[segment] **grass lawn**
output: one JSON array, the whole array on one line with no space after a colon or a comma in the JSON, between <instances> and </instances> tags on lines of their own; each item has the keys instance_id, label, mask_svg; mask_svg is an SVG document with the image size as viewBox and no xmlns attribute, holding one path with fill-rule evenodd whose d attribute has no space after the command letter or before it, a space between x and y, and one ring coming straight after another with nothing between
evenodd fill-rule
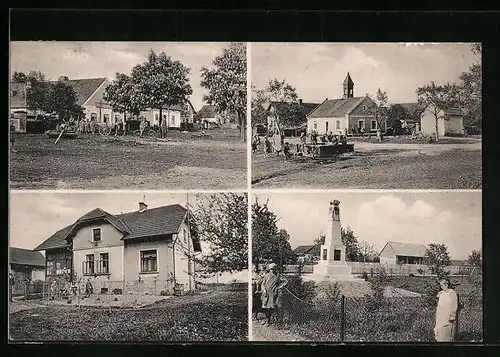
<instances>
[{"instance_id":1,"label":"grass lawn","mask_svg":"<svg viewBox=\"0 0 500 357\"><path fill-rule=\"evenodd\" d=\"M39 307L18 311L9 315L10 340L19 341L175 341L246 341L248 336L248 305L247 290L238 291L216 290L206 294L187 295L182 297L175 297L161 301L142 309L113 309L110 313L107 309L91 308L82 308L57 306Z\"/></svg>"},{"instance_id":2,"label":"grass lawn","mask_svg":"<svg viewBox=\"0 0 500 357\"><path fill-rule=\"evenodd\" d=\"M346 154L328 162L323 162L301 157L293 157L287 161L273 155L265 156L261 148L257 153L252 155L252 186L257 188L341 188L396 189L480 189L482 185L482 158L480 141L473 144L462 143L439 144L419 144L360 142L355 142L354 153Z\"/></svg>"},{"instance_id":3,"label":"grass lawn","mask_svg":"<svg viewBox=\"0 0 500 357\"><path fill-rule=\"evenodd\" d=\"M246 187L246 144L238 140L236 131L219 129L205 132L211 137L193 137L190 133L170 132L167 139L154 142L148 139L139 139L131 136L123 137L92 135L85 135L77 139L62 139L54 146L54 141L43 134L21 134L16 137L16 153L10 153L10 171L11 189L125 189L132 188L155 189L229 189Z\"/></svg>"}]
</instances>

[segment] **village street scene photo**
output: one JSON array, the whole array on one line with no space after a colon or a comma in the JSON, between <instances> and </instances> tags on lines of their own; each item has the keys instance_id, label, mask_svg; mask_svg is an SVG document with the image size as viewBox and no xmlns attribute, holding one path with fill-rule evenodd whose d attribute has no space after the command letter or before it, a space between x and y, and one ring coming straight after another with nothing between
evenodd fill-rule
<instances>
[{"instance_id":1,"label":"village street scene photo","mask_svg":"<svg viewBox=\"0 0 500 357\"><path fill-rule=\"evenodd\" d=\"M11 193L10 209L9 264L9 339L16 342L37 341L151 341L163 342L176 341L248 341L248 202L246 194L230 193L177 194L155 193L71 193L49 192L41 193L18 191Z\"/></svg>"},{"instance_id":2,"label":"village street scene photo","mask_svg":"<svg viewBox=\"0 0 500 357\"><path fill-rule=\"evenodd\" d=\"M246 43L121 42L78 42L32 41L34 42L10 42L10 184L13 189L121 189L131 187L138 189L241 189L246 187L247 178L246 109L247 104L246 65Z\"/></svg>"},{"instance_id":3,"label":"village street scene photo","mask_svg":"<svg viewBox=\"0 0 500 357\"><path fill-rule=\"evenodd\" d=\"M418 189L482 189L481 125L482 121L482 99L481 44L475 43L251 43L251 68L252 188L329 188Z\"/></svg>"},{"instance_id":4,"label":"village street scene photo","mask_svg":"<svg viewBox=\"0 0 500 357\"><path fill-rule=\"evenodd\" d=\"M271 193L260 191L252 197L252 329L251 340L256 341L390 342L481 342L483 337L482 228L481 191L387 192L332 192Z\"/></svg>"}]
</instances>

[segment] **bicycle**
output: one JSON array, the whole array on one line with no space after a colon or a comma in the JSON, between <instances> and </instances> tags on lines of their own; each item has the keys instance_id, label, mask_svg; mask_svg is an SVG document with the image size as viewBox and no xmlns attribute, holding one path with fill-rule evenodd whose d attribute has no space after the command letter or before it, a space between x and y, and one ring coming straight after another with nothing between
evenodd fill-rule
<instances>
[{"instance_id":1,"label":"bicycle","mask_svg":"<svg viewBox=\"0 0 500 357\"><path fill-rule=\"evenodd\" d=\"M143 137L145 136L153 139L155 139L157 138L157 131L151 127L146 127L143 132L142 138ZM134 136L141 137L141 130L134 130L133 133Z\"/></svg>"}]
</instances>

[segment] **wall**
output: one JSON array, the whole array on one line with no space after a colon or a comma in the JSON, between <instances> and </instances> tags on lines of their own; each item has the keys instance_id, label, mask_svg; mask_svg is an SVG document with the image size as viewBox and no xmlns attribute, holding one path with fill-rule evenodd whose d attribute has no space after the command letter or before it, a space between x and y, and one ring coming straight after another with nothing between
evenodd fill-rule
<instances>
[{"instance_id":1,"label":"wall","mask_svg":"<svg viewBox=\"0 0 500 357\"><path fill-rule=\"evenodd\" d=\"M193 247L189 228L185 222L180 226L178 237L175 246L175 274L177 282L184 285L184 291L194 289L194 278L192 273L194 270L194 262L189 260L185 253L192 255L193 253Z\"/></svg>"},{"instance_id":2,"label":"wall","mask_svg":"<svg viewBox=\"0 0 500 357\"><path fill-rule=\"evenodd\" d=\"M463 122L463 117L461 116L449 116L448 120L445 120L444 124L445 124L444 132L447 133L463 134L464 133Z\"/></svg>"},{"instance_id":3,"label":"wall","mask_svg":"<svg viewBox=\"0 0 500 357\"><path fill-rule=\"evenodd\" d=\"M396 264L396 256L394 250L388 245L386 245L380 253L379 256L381 265L382 264Z\"/></svg>"},{"instance_id":4,"label":"wall","mask_svg":"<svg viewBox=\"0 0 500 357\"><path fill-rule=\"evenodd\" d=\"M421 133L428 135L435 135L436 131L435 126L435 116L428 107L423 113L421 119ZM441 112L438 117L438 135L443 136L445 132L445 121L443 117Z\"/></svg>"},{"instance_id":5,"label":"wall","mask_svg":"<svg viewBox=\"0 0 500 357\"><path fill-rule=\"evenodd\" d=\"M92 113L95 113L97 117L96 123L104 123L105 115L109 115L109 121L108 119L106 123L109 125L114 125L115 121L115 116L113 110L110 108L98 108L97 106L93 105L84 105L83 108L84 108L85 120L90 122L92 117Z\"/></svg>"},{"instance_id":6,"label":"wall","mask_svg":"<svg viewBox=\"0 0 500 357\"><path fill-rule=\"evenodd\" d=\"M174 128L181 128L181 112L177 110L162 110L162 115L164 118L168 118L169 127ZM160 125L159 120L159 109L149 109L151 110L141 111L139 116L144 116L148 122L152 125Z\"/></svg>"},{"instance_id":7,"label":"wall","mask_svg":"<svg viewBox=\"0 0 500 357\"><path fill-rule=\"evenodd\" d=\"M346 128L346 117L332 117L330 118L312 118L308 119L307 124L307 134L310 134L314 128L314 123L318 124L317 125L317 131L319 135L327 134L331 131L335 135L339 130L342 131ZM328 121L328 132L326 132L326 124ZM337 128L337 122L338 121L340 126Z\"/></svg>"},{"instance_id":8,"label":"wall","mask_svg":"<svg viewBox=\"0 0 500 357\"><path fill-rule=\"evenodd\" d=\"M110 247L123 246L123 242L121 239L124 235L108 222L104 222L100 224L91 224L81 227L77 232L73 238L73 251L89 249L100 249L106 247ZM97 248L91 241L93 240L93 229L101 227L101 241L97 244Z\"/></svg>"}]
</instances>

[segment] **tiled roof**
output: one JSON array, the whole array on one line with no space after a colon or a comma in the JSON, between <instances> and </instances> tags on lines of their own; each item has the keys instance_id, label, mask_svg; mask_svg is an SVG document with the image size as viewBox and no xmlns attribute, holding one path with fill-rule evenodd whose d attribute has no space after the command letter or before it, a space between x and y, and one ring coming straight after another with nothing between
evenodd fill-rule
<instances>
[{"instance_id":1,"label":"tiled roof","mask_svg":"<svg viewBox=\"0 0 500 357\"><path fill-rule=\"evenodd\" d=\"M306 254L315 246L313 245L303 245L296 247L293 251L294 253L298 255Z\"/></svg>"},{"instance_id":2,"label":"tiled roof","mask_svg":"<svg viewBox=\"0 0 500 357\"><path fill-rule=\"evenodd\" d=\"M54 248L59 248L69 246L66 240L80 224L93 220L100 219L106 220L124 234L123 240L128 240L136 238L150 237L177 233L181 224L186 216L187 210L180 205L177 204L148 209L142 212L136 211L128 213L113 215L98 208L91 211L81 217L71 225L64 228L55 233L34 250L44 250ZM198 240L193 239L193 243L196 251L202 251Z\"/></svg>"},{"instance_id":3,"label":"tiled roof","mask_svg":"<svg viewBox=\"0 0 500 357\"><path fill-rule=\"evenodd\" d=\"M10 107L13 108L24 108L27 106L26 101L26 84L24 83L11 83L10 86Z\"/></svg>"},{"instance_id":4,"label":"tiled roof","mask_svg":"<svg viewBox=\"0 0 500 357\"><path fill-rule=\"evenodd\" d=\"M336 99L326 100L310 113L308 117L311 118L339 117L345 116L349 112L356 108L366 97L352 97L354 98L340 99Z\"/></svg>"},{"instance_id":5,"label":"tiled roof","mask_svg":"<svg viewBox=\"0 0 500 357\"><path fill-rule=\"evenodd\" d=\"M10 247L9 252L9 263L13 264L26 265L41 267L45 267L45 257L39 252L21 248Z\"/></svg>"},{"instance_id":6,"label":"tiled roof","mask_svg":"<svg viewBox=\"0 0 500 357\"><path fill-rule=\"evenodd\" d=\"M107 78L87 78L85 79L79 79L71 80L64 81L68 84L71 85L73 89L77 95L77 105L83 105L87 100L99 87ZM54 84L58 81L52 81L50 83Z\"/></svg>"},{"instance_id":7,"label":"tiled roof","mask_svg":"<svg viewBox=\"0 0 500 357\"><path fill-rule=\"evenodd\" d=\"M388 242L384 247L381 252L384 250L386 246L390 246L394 251L396 255L416 257L424 257L427 249L424 245L418 244L406 243L392 242Z\"/></svg>"},{"instance_id":8,"label":"tiled roof","mask_svg":"<svg viewBox=\"0 0 500 357\"><path fill-rule=\"evenodd\" d=\"M317 107L322 103L306 103L302 102L302 104L300 104L300 109L301 113L304 117L304 118ZM269 103L268 110L269 110L271 106L273 106L279 109L292 105L292 103L282 102L277 102L273 101Z\"/></svg>"},{"instance_id":9,"label":"tiled roof","mask_svg":"<svg viewBox=\"0 0 500 357\"><path fill-rule=\"evenodd\" d=\"M216 114L215 109L216 108L212 105L205 105L198 111L197 116L199 119L210 118L214 118Z\"/></svg>"}]
</instances>

